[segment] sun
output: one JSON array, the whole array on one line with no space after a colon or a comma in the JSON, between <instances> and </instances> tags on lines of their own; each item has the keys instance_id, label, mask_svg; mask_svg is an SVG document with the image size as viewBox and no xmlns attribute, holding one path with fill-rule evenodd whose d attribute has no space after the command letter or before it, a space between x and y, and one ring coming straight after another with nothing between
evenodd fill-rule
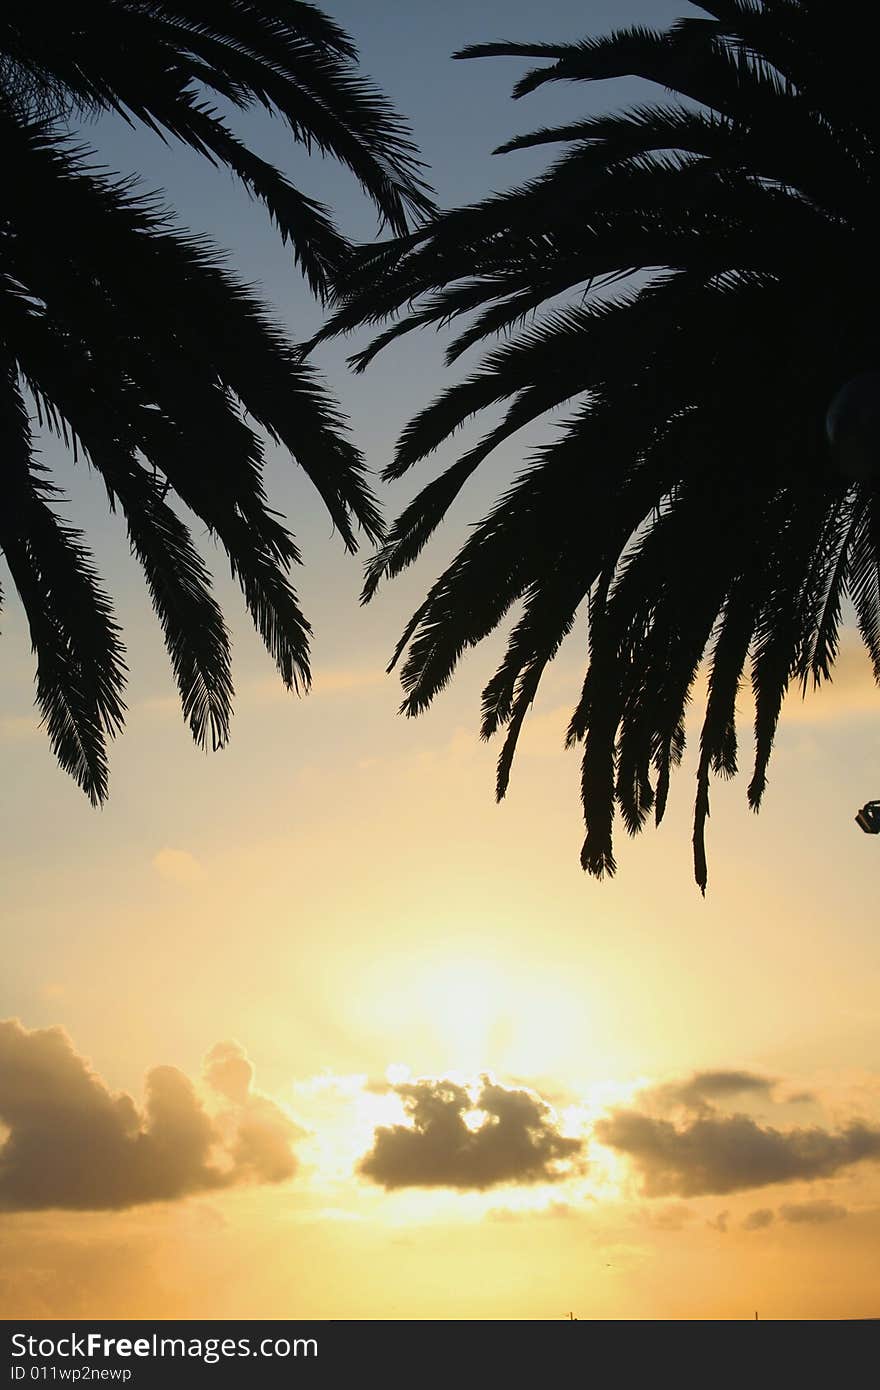
<instances>
[{"instance_id":1,"label":"sun","mask_svg":"<svg viewBox=\"0 0 880 1390\"><path fill-rule=\"evenodd\" d=\"M438 951L383 961L381 969L369 982L362 997L371 1001L369 1026L382 1032L390 1055L421 1073L478 1076L483 1072L524 1077L559 1073L560 1066L589 1053L590 1011L581 993L553 972L519 959L491 959L485 954Z\"/></svg>"},{"instance_id":2,"label":"sun","mask_svg":"<svg viewBox=\"0 0 880 1390\"><path fill-rule=\"evenodd\" d=\"M447 925L437 918L426 918L395 950L374 956L359 967L356 988L346 999L345 1027L350 1035L368 1040L375 1068L383 1070L390 1060L407 1065L416 1075L477 1077L484 1072L530 1084L548 1078L580 1094L583 1084L619 1073L619 1021L601 969L560 970L557 956L543 952L540 940L524 943L515 932L505 932L501 925L464 932L460 919Z\"/></svg>"},{"instance_id":3,"label":"sun","mask_svg":"<svg viewBox=\"0 0 880 1390\"><path fill-rule=\"evenodd\" d=\"M448 1054L448 1067L471 1074L486 1068L492 1061L492 1033L505 1008L504 982L497 968L485 961L461 959L433 963L415 976L412 987L422 1015L439 1036Z\"/></svg>"}]
</instances>

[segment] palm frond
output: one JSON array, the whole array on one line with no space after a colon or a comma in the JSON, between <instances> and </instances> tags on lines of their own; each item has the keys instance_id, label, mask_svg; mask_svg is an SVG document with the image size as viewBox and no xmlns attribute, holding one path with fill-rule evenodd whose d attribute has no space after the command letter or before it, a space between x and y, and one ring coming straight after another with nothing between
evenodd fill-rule
<instances>
[{"instance_id":1,"label":"palm frond","mask_svg":"<svg viewBox=\"0 0 880 1390\"><path fill-rule=\"evenodd\" d=\"M587 116L505 141L500 151L558 146L543 173L472 205L443 211L408 235L356 252L335 287L334 310L321 336L378 326L380 335L353 359L359 370L400 336L428 326L454 326L447 361L482 346L482 360L414 414L384 475L395 479L442 448L465 422L504 407L504 417L405 508L367 569L365 598L417 558L468 480L516 430L570 400L574 413L531 458L429 590L397 644L407 713L419 713L449 683L462 652L484 640L519 603L504 658L483 691L482 735L506 731L496 790L505 793L519 734L544 672L587 599L588 666L567 739L584 743L581 786L586 832L581 863L598 877L615 871L613 828L618 812L631 835L666 812L672 771L683 759L686 715L705 668L708 685L701 727L693 835L695 877L706 888L705 834L711 775L733 776L737 767L736 698L750 669L756 708L756 758L748 799L760 804L783 699L791 683L826 680L833 670L847 593L880 681L880 537L876 476L847 478L825 432L825 411L846 381L879 367L874 296L863 271L873 253L874 201L880 161L880 129L867 70L871 48L861 15L802 0L718 0L666 30L636 26L578 43L495 43L470 46L456 57L506 56L538 62L513 88L519 98L551 81L588 82L634 76L664 88L664 96L621 111Z\"/></svg>"},{"instance_id":2,"label":"palm frond","mask_svg":"<svg viewBox=\"0 0 880 1390\"><path fill-rule=\"evenodd\" d=\"M29 420L13 364L7 359L1 363L0 422L4 443L6 502L0 514L0 545L28 618L33 648L37 656L37 701L56 757L96 805L107 796L106 739L121 729L125 708L122 697L125 681L124 652L108 599L99 584L91 558L81 543L79 533L59 518L48 502L59 495L34 464Z\"/></svg>"},{"instance_id":3,"label":"palm frond","mask_svg":"<svg viewBox=\"0 0 880 1390\"><path fill-rule=\"evenodd\" d=\"M356 549L358 526L373 540L382 539L382 519L366 480L366 467L319 375L207 239L181 231L155 197L142 194L135 181L101 172L92 153L0 93L0 120L8 201L0 259L1 347L8 365L7 423L18 461L0 543L25 607L38 657L38 697L57 756L96 802L107 794L106 738L121 724L121 649L106 598L79 537L53 511L54 486L37 464L28 411L101 474L112 506L120 506L165 638L185 718L198 745L220 747L228 740L233 694L228 633L186 524L165 500L169 488L223 546L250 614L288 689L309 687L309 628L289 578L300 558L293 536L269 506L264 484L264 435L285 446L315 486L348 550ZM167 64L133 113L173 133L178 119L201 152L230 164L267 200L317 291L346 248L327 215L250 152L208 108L196 101ZM113 91L97 79L104 57L96 51L92 68L82 74L77 100L115 107ZM0 19L0 55L9 40L19 73L34 33L27 25L10 37L13 15ZM53 35L48 72L72 74L75 62ZM187 24L209 25L210 14L182 4ZM82 33L108 5L85 6ZM143 6L108 6L131 11L123 22L141 25ZM253 82L237 93L244 105L254 99ZM260 7L242 6L256 22Z\"/></svg>"},{"instance_id":4,"label":"palm frond","mask_svg":"<svg viewBox=\"0 0 880 1390\"><path fill-rule=\"evenodd\" d=\"M264 165L261 172L242 149L206 120L204 96L219 96L242 111L257 105L284 119L294 139L329 155L349 167L392 230L405 232L410 215L423 216L432 206L415 146L406 125L384 96L357 71L357 49L341 29L312 6L294 1L269 7L243 0L216 0L210 5L189 0L163 4L132 0L84 0L77 7L75 24L46 25L39 12L17 0L10 0L0 24L0 50L7 64L7 88L19 93L19 113L27 117L47 108L43 93L60 94L69 111L111 111L187 143L201 153L210 148L277 216L281 175ZM328 292L331 276L321 275L321 292ZM295 190L280 199L289 203Z\"/></svg>"}]
</instances>

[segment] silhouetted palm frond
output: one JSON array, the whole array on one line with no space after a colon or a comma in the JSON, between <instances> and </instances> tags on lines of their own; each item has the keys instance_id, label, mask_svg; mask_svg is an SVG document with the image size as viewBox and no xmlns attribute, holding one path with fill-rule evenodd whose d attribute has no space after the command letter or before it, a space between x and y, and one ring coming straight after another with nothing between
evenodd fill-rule
<instances>
[{"instance_id":1,"label":"silhouetted palm frond","mask_svg":"<svg viewBox=\"0 0 880 1390\"><path fill-rule=\"evenodd\" d=\"M36 460L31 416L88 458L105 483L111 506L121 510L165 637L186 718L197 744L221 747L228 737L233 689L227 631L204 564L171 500L181 501L223 545L257 629L289 689L309 685L308 628L288 576L299 555L292 537L268 506L263 485L263 434L286 447L314 484L348 550L356 549L355 528L378 541L383 529L363 463L318 375L208 240L185 232L133 180L100 172L94 156L68 133L71 120L90 113L116 112L229 167L264 204L316 294L325 298L351 250L326 209L300 192L237 137L213 101L242 112L256 106L284 118L294 140L336 158L353 171L384 222L399 234L431 205L405 124L357 69L355 50L346 35L317 8L294 0L267 6L240 0L90 0L52 11L10 0L0 18L0 141L3 151L4 210L0 235L0 397L5 463L0 545L25 608L38 661L37 696L57 758L97 803L108 790L105 739L122 725L125 666L118 631L82 539L58 515L59 493Z\"/></svg>"},{"instance_id":2,"label":"silhouetted palm frond","mask_svg":"<svg viewBox=\"0 0 880 1390\"><path fill-rule=\"evenodd\" d=\"M513 89L517 98L545 83L636 76L666 89L662 100L518 137L501 148L562 146L546 173L481 203L440 213L428 225L353 257L324 336L401 316L352 361L359 370L393 339L420 326L456 324L448 360L498 334L506 336L465 379L447 388L406 426L385 476L396 478L444 445L467 420L504 407L504 419L406 506L368 567L364 598L416 558L473 472L503 440L567 401L574 409L433 585L398 646L407 714L421 712L450 680L461 653L491 633L515 604L522 604L503 662L483 693L483 735L508 728L498 767L498 796L505 794L518 734L544 671L588 600L590 662L568 738L584 744L582 787L586 835L581 862L595 876L614 872L613 823L617 811L631 835L664 814L671 770L682 758L686 712L701 668L708 669L708 691L700 739L694 830L695 875L706 889L704 834L711 774L733 775L737 768L736 698L749 666L755 704L756 759L748 800L759 807L782 701L790 685L827 680L837 654L842 603L849 595L880 680L880 438L869 443L874 463L858 478L845 474L826 437L827 408L845 382L880 366L877 307L870 277L880 159L880 129L863 8L804 0L726 0L662 32L637 27L576 44L490 44L469 48L456 57L504 55L545 60Z\"/></svg>"},{"instance_id":3,"label":"silhouetted palm frond","mask_svg":"<svg viewBox=\"0 0 880 1390\"><path fill-rule=\"evenodd\" d=\"M40 120L107 110L185 143L210 160L227 166L266 207L317 292L324 295L349 250L326 208L299 192L274 166L256 156L231 130L216 100L242 112L259 107L283 119L295 141L341 161L353 172L391 230L405 232L409 213L423 214L431 207L416 150L406 126L385 98L357 71L355 47L341 29L312 5L293 0L270 6L239 0L81 0L61 18L23 0L8 0L0 24L0 76L7 104L21 117Z\"/></svg>"}]
</instances>

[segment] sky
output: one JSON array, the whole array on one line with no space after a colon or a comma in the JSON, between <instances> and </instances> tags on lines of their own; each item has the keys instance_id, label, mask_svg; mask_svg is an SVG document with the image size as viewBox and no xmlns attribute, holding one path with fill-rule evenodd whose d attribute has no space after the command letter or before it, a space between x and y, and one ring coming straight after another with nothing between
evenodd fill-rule
<instances>
[{"instance_id":1,"label":"sky","mask_svg":"<svg viewBox=\"0 0 880 1390\"><path fill-rule=\"evenodd\" d=\"M182 720L158 627L118 519L109 516L94 478L49 439L42 442L117 604L130 664L127 729L112 749L110 802L98 812L56 765L33 711L33 663L22 613L12 598L3 613L0 750L7 794L0 805L5 934L0 1009L0 1310L10 1317L676 1318L876 1316L880 1269L880 953L875 923L879 843L854 827L855 809L880 791L880 700L855 634L847 633L835 683L816 695L788 697L761 816L747 810L744 777L714 788L705 901L691 880L692 762L675 777L665 825L620 845L618 877L601 884L581 874L577 759L562 743L582 675L586 633L578 628L549 671L527 725L506 802L493 803L495 749L478 740L479 695L500 638L469 654L451 688L418 720L398 717L399 686L383 671L404 621L466 532L541 436L540 427L510 443L472 484L419 564L360 608L361 557L346 557L315 495L280 452L270 458L269 496L288 517L306 558L296 586L314 628L312 694L287 696L252 631L218 552L207 549L235 639L236 710L230 747L212 756L197 751ZM681 4L391 0L328 0L327 8L357 40L365 68L410 119L442 205L462 204L541 168L540 151L492 159L500 140L561 117L643 98L636 82L541 91L511 104L517 62L451 63L450 52L478 39L576 39L626 20L661 24L684 11ZM144 133L104 119L84 133L110 169L137 170L194 227L227 247L297 340L313 333L321 316L263 215L225 175ZM432 333L390 349L360 378L344 368L353 342L327 346L318 359L373 470L382 469L410 412L440 389L443 337ZM288 146L281 125L254 121L246 133L358 237L374 235L375 218L348 174ZM424 478L380 489L390 515Z\"/></svg>"}]
</instances>

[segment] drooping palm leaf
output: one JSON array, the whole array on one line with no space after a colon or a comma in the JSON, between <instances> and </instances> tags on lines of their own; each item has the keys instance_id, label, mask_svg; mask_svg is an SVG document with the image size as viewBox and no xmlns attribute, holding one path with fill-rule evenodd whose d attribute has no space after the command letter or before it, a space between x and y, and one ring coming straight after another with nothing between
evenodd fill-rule
<instances>
[{"instance_id":1,"label":"drooping palm leaf","mask_svg":"<svg viewBox=\"0 0 880 1390\"><path fill-rule=\"evenodd\" d=\"M0 234L0 354L5 465L0 546L25 608L38 661L37 696L58 759L96 802L107 794L106 738L121 726L124 667L120 638L82 538L60 518L61 495L37 461L31 416L84 456L104 480L111 506L121 511L165 638L186 719L197 743L220 748L228 737L233 695L228 634L204 564L173 501L181 502L222 544L257 629L289 689L309 685L309 628L288 577L300 557L293 538L268 505L263 483L264 435L286 448L316 488L348 550L356 549L356 527L376 541L383 531L362 460L319 376L208 239L188 233L130 178L106 175L69 129L79 117L108 111L177 140L230 169L265 206L316 294L325 298L351 250L326 209L297 189L235 133L229 114L259 107L284 119L293 140L338 159L354 173L385 224L399 234L431 206L414 147L402 119L359 72L352 41L320 11L296 0L264 5L242 0L89 0L52 12L11 0L0 17L0 135L4 164L4 210Z\"/></svg>"},{"instance_id":2,"label":"drooping palm leaf","mask_svg":"<svg viewBox=\"0 0 880 1390\"><path fill-rule=\"evenodd\" d=\"M544 60L513 89L518 98L549 81L590 81L631 75L664 87L663 100L511 139L501 148L562 147L545 174L475 205L439 213L424 227L353 256L323 335L395 321L352 360L359 370L403 332L454 323L448 361L501 333L507 339L407 424L385 476L396 478L445 444L466 420L505 407L505 419L407 506L368 568L364 598L416 559L468 478L503 440L568 400L575 411L473 533L414 615L398 647L407 713L420 713L451 679L460 654L493 631L517 601L524 603L501 665L483 693L483 735L508 730L499 761L498 796L506 790L517 738L540 677L586 605L591 659L569 737L583 744L584 868L597 875L614 872L613 821L618 810L629 834L664 816L671 769L682 760L686 715L701 667L709 672L698 763L694 831L695 876L706 889L704 834L711 774L732 775L737 768L736 697L749 665L755 702L756 761L748 799L758 809L783 698L791 684L828 679L837 653L843 600L849 595L880 680L880 439L866 477L845 476L825 436L825 412L844 382L880 365L876 306L867 284L880 165L880 119L869 93L870 50L861 7L792 0L731 0L699 6L709 18L682 20L665 32L632 28L577 44L484 44L456 57L505 55Z\"/></svg>"},{"instance_id":3,"label":"drooping palm leaf","mask_svg":"<svg viewBox=\"0 0 880 1390\"><path fill-rule=\"evenodd\" d=\"M406 231L408 214L425 212L430 206L417 153L405 125L386 100L356 69L357 51L342 30L312 5L291 0L270 6L238 0L80 0L62 19L21 0L8 0L0 20L0 75L20 114L52 116L109 110L181 141L213 160L226 165L266 206L318 293L325 293L348 248L326 209L300 193L274 168L237 139L213 102L218 98L240 112L260 107L282 118L296 141L336 158L352 170L388 225L397 232Z\"/></svg>"}]
</instances>

